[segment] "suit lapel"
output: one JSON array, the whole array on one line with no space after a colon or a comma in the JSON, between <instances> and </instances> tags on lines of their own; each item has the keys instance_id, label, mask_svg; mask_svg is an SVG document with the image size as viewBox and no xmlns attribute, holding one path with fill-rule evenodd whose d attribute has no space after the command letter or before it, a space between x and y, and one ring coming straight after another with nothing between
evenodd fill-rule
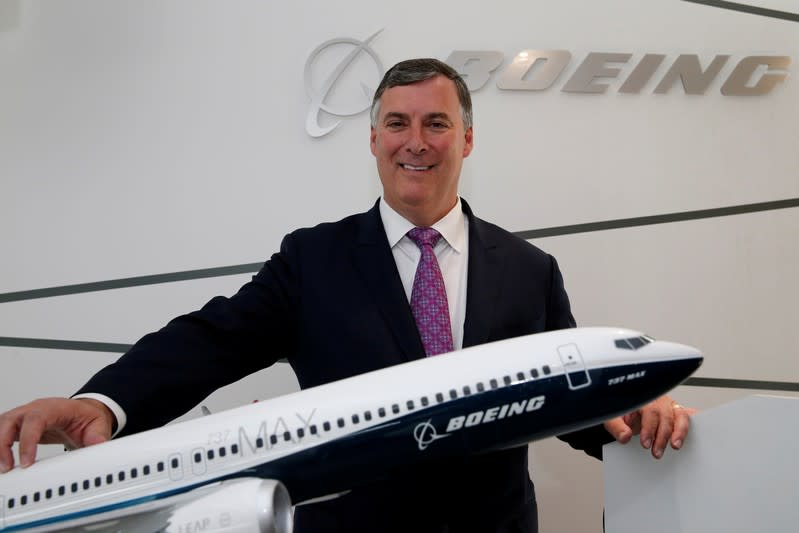
<instances>
[{"instance_id":1,"label":"suit lapel","mask_svg":"<svg viewBox=\"0 0 799 533\"><path fill-rule=\"evenodd\" d=\"M466 313L464 328L463 348L487 342L490 337L492 320L496 303L499 296L499 289L504 267L504 257L499 246L491 240L485 229L483 222L475 217L467 203L462 198L463 208L469 220L469 247Z\"/></svg>"},{"instance_id":2,"label":"suit lapel","mask_svg":"<svg viewBox=\"0 0 799 533\"><path fill-rule=\"evenodd\" d=\"M400 347L407 361L424 357L424 350L397 269L392 253L387 241L377 205L363 215L363 220L353 252L353 264L366 285L379 311L392 333L395 341Z\"/></svg>"}]
</instances>

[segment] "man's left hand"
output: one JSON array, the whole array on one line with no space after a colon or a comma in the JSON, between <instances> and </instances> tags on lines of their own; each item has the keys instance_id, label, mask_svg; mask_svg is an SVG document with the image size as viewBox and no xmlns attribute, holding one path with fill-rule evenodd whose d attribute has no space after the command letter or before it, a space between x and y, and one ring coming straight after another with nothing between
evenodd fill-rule
<instances>
[{"instance_id":1,"label":"man's left hand","mask_svg":"<svg viewBox=\"0 0 799 533\"><path fill-rule=\"evenodd\" d=\"M623 444L629 442L634 435L640 434L640 442L643 447L651 450L653 458L660 459L663 455L668 442L674 450L680 449L688 433L690 425L690 416L696 413L696 409L683 407L667 396L663 396L634 412L612 419L604 423L605 429L619 442Z\"/></svg>"}]
</instances>

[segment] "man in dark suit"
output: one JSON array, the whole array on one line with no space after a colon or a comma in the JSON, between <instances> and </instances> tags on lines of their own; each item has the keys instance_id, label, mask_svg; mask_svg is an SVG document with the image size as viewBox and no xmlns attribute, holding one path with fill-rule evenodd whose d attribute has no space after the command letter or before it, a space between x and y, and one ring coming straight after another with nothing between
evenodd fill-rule
<instances>
[{"instance_id":1,"label":"man in dark suit","mask_svg":"<svg viewBox=\"0 0 799 533\"><path fill-rule=\"evenodd\" d=\"M575 325L556 259L498 227L477 218L457 193L461 164L473 148L471 101L463 80L451 68L435 59L403 61L388 71L374 97L370 143L383 187L383 196L369 212L288 234L279 251L235 296L214 298L200 310L178 318L158 332L145 336L117 362L97 373L73 399L38 400L0 416L0 472L12 466L11 446L18 438L22 464L33 462L36 442L62 442L72 446L90 445L110 438L114 429L123 434L154 428L184 413L213 390L286 357L304 388L431 355L423 329L414 321L414 277L423 252L408 233L415 227L432 228L442 237L430 245L446 292L447 344L451 349ZM463 460L453 460L413 468L330 501L299 507L296 518L296 531L536 532L537 508L527 469L527 448L521 447ZM640 430L642 444L659 458L668 442L678 449L688 430L688 414L665 397L626 417L562 437L574 446L599 457L601 444L616 439L625 442Z\"/></svg>"}]
</instances>

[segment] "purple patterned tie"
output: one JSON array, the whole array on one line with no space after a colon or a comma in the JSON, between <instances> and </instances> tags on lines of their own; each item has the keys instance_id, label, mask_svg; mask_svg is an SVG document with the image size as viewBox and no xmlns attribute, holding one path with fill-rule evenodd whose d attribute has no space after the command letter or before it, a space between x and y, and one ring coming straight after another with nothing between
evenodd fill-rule
<instances>
[{"instance_id":1,"label":"purple patterned tie","mask_svg":"<svg viewBox=\"0 0 799 533\"><path fill-rule=\"evenodd\" d=\"M430 356L453 351L453 343L448 304L444 282L433 248L442 235L430 227L418 227L410 230L407 234L410 239L414 241L421 250L421 257L416 270L411 297L411 308L426 354Z\"/></svg>"}]
</instances>

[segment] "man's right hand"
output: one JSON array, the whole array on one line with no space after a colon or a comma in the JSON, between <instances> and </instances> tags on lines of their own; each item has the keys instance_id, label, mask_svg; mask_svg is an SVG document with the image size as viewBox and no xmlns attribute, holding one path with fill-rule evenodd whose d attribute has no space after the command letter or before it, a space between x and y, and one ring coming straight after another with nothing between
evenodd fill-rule
<instances>
[{"instance_id":1,"label":"man's right hand","mask_svg":"<svg viewBox=\"0 0 799 533\"><path fill-rule=\"evenodd\" d=\"M9 411L0 415L0 473L8 472L14 465L14 458L11 448L15 441L20 441L19 449L20 465L25 468L34 463L38 444L62 444L69 448L77 448L105 442L111 438L115 417L103 403L93 399L46 398L37 400Z\"/></svg>"}]
</instances>

